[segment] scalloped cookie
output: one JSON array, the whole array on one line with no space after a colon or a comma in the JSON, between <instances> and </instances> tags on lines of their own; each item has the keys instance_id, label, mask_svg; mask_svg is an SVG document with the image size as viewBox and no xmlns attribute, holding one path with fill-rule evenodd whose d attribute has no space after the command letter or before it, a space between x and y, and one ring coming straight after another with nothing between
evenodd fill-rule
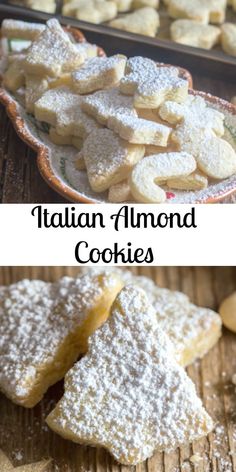
<instances>
[{"instance_id":1,"label":"scalloped cookie","mask_svg":"<svg viewBox=\"0 0 236 472\"><path fill-rule=\"evenodd\" d=\"M145 292L139 288L131 285L124 288L117 297L112 307L111 315L106 323L90 337L88 353L66 375L64 396L47 418L47 424L63 437L79 443L105 447L121 464L134 465L150 457L155 451L172 450L183 444L205 436L213 429L213 423L196 394L195 386L182 368L173 358L173 347L161 329L157 321L155 311L149 303Z\"/></svg>"},{"instance_id":2,"label":"scalloped cookie","mask_svg":"<svg viewBox=\"0 0 236 472\"><path fill-rule=\"evenodd\" d=\"M106 319L109 313L109 308L116 295L122 287L122 283L117 275L104 271L99 274L86 274L74 279L65 277L54 283L48 283L37 280L24 280L6 287L0 287L0 390L4 393L14 402L26 407L32 407L39 402L48 387L61 379L77 359L79 355L87 349L87 339Z\"/></svg>"}]
</instances>

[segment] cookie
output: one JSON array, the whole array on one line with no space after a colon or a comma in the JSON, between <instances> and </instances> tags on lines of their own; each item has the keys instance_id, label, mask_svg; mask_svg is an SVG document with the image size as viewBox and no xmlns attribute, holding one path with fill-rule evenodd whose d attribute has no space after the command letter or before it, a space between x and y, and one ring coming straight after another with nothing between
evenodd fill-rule
<instances>
[{"instance_id":1,"label":"cookie","mask_svg":"<svg viewBox=\"0 0 236 472\"><path fill-rule=\"evenodd\" d=\"M201 358L216 344L220 337L222 324L219 314L210 309L196 306L192 303L187 295L179 291L175 291L160 287L152 280L148 277L135 275L130 271L117 268L110 268L115 271L117 276L121 278L125 286L131 284L142 288L146 293L149 301L154 307L158 323L160 327L170 339L174 347L175 356L179 363L185 367L193 363L196 359ZM84 267L82 273L98 272L102 269Z\"/></svg>"},{"instance_id":2,"label":"cookie","mask_svg":"<svg viewBox=\"0 0 236 472\"><path fill-rule=\"evenodd\" d=\"M129 182L125 180L121 182L113 185L109 188L108 195L108 201L112 203L119 203L126 202L132 200L133 200L132 194L131 194Z\"/></svg>"},{"instance_id":3,"label":"cookie","mask_svg":"<svg viewBox=\"0 0 236 472\"><path fill-rule=\"evenodd\" d=\"M204 24L210 23L214 23L219 24L224 22L225 18L226 4L226 0L168 0L168 12L169 16L175 19L189 19L194 20L200 22Z\"/></svg>"},{"instance_id":4,"label":"cookie","mask_svg":"<svg viewBox=\"0 0 236 472\"><path fill-rule=\"evenodd\" d=\"M175 21L171 24L170 29L171 39L177 43L184 44L190 46L202 48L206 49L210 49L219 42L221 32L220 28L212 25L202 24L196 21L185 19L180 19Z\"/></svg>"},{"instance_id":5,"label":"cookie","mask_svg":"<svg viewBox=\"0 0 236 472\"><path fill-rule=\"evenodd\" d=\"M151 7L157 9L159 8L159 0L133 0L131 5L132 9L139 9L145 7Z\"/></svg>"},{"instance_id":6,"label":"cookie","mask_svg":"<svg viewBox=\"0 0 236 472\"><path fill-rule=\"evenodd\" d=\"M89 182L92 189L96 192L101 192L106 190L111 186L124 180L129 174L133 167L144 155L145 151L145 146L139 145L131 144L121 139L113 133L113 131L106 129L99 129L92 132L85 141L81 152L86 165Z\"/></svg>"},{"instance_id":7,"label":"cookie","mask_svg":"<svg viewBox=\"0 0 236 472\"><path fill-rule=\"evenodd\" d=\"M187 176L172 179L168 179L167 182L167 186L173 189L193 191L202 189L207 188L208 184L208 180L207 177L202 174L198 171L196 171L191 174Z\"/></svg>"},{"instance_id":8,"label":"cookie","mask_svg":"<svg viewBox=\"0 0 236 472\"><path fill-rule=\"evenodd\" d=\"M159 16L157 12L154 8L149 7L141 8L134 12L126 14L124 17L117 18L109 22L109 26L122 30L127 31L138 34L145 35L152 37L155 37L159 27L160 23Z\"/></svg>"},{"instance_id":9,"label":"cookie","mask_svg":"<svg viewBox=\"0 0 236 472\"><path fill-rule=\"evenodd\" d=\"M8 19L4 19L1 25L1 32L2 36L11 39L20 39L34 41L45 29L45 25L38 23L29 22L25 22L20 20Z\"/></svg>"},{"instance_id":10,"label":"cookie","mask_svg":"<svg viewBox=\"0 0 236 472\"><path fill-rule=\"evenodd\" d=\"M126 140L131 143L138 144L143 144L161 146L166 147L167 145L171 130L172 129L164 125L147 120L134 117L127 115L120 115L118 114L109 118L108 123L108 127L117 133L122 138Z\"/></svg>"},{"instance_id":11,"label":"cookie","mask_svg":"<svg viewBox=\"0 0 236 472\"><path fill-rule=\"evenodd\" d=\"M85 139L89 133L98 128L99 125L91 118L81 110L81 97L75 93L71 92L69 88L63 87L46 91L40 99L35 104L35 116L37 120L45 122L49 124L56 129L57 133L63 136L75 136Z\"/></svg>"},{"instance_id":12,"label":"cookie","mask_svg":"<svg viewBox=\"0 0 236 472\"><path fill-rule=\"evenodd\" d=\"M48 13L55 13L56 9L56 0L26 0L25 5L25 6L30 8L34 10L37 10L42 11Z\"/></svg>"},{"instance_id":13,"label":"cookie","mask_svg":"<svg viewBox=\"0 0 236 472\"><path fill-rule=\"evenodd\" d=\"M141 57L133 57L127 61L126 72L120 83L120 90L123 94L134 95L134 106L138 108L157 108L166 100L172 100L178 102L182 102L187 98L188 90L188 84L187 80L180 78L178 69L174 67L163 67L159 66L153 61L149 59Z\"/></svg>"},{"instance_id":14,"label":"cookie","mask_svg":"<svg viewBox=\"0 0 236 472\"><path fill-rule=\"evenodd\" d=\"M67 145L76 147L79 151L81 150L83 143L82 139L77 137L71 136L63 136L58 134L55 129L51 127L49 131L49 135L50 139L54 144L62 146L63 145ZM80 170L86 169L85 168L85 164L81 162L80 165Z\"/></svg>"},{"instance_id":15,"label":"cookie","mask_svg":"<svg viewBox=\"0 0 236 472\"><path fill-rule=\"evenodd\" d=\"M205 436L213 429L213 423L196 394L195 386L180 365L178 365L173 356L173 346L159 327L153 307L149 304L147 296L142 289L129 285L122 290L113 304L111 315L108 320L89 340L89 350L85 357L66 374L64 396L47 418L47 424L63 437L79 443L105 447L121 464L134 465L150 457L155 451L172 450L183 444Z\"/></svg>"},{"instance_id":16,"label":"cookie","mask_svg":"<svg viewBox=\"0 0 236 472\"><path fill-rule=\"evenodd\" d=\"M106 90L99 91L82 99L81 106L82 110L96 119L97 122L103 125L107 125L108 120L111 116L119 114L126 115L126 114L137 118L137 113L133 105L133 98L129 97L126 97L120 93L118 88L114 87Z\"/></svg>"},{"instance_id":17,"label":"cookie","mask_svg":"<svg viewBox=\"0 0 236 472\"><path fill-rule=\"evenodd\" d=\"M218 136L220 137L224 135L224 114L210 107L203 98L199 96L189 95L184 103L180 104L170 101L166 101L159 109L159 114L162 119L173 125L183 123L192 127L193 125L197 128L207 129L214 132Z\"/></svg>"},{"instance_id":18,"label":"cookie","mask_svg":"<svg viewBox=\"0 0 236 472\"><path fill-rule=\"evenodd\" d=\"M116 17L117 13L117 6L115 1L97 0L71 0L73 1L66 2L63 6L63 15L68 16L73 16L79 20L86 21L97 24L110 20Z\"/></svg>"},{"instance_id":19,"label":"cookie","mask_svg":"<svg viewBox=\"0 0 236 472\"><path fill-rule=\"evenodd\" d=\"M191 174L196 168L196 162L193 156L185 152L179 152L175 153L166 153L148 156L136 165L133 170L130 177L130 186L133 197L140 203L163 203L166 199L166 193L158 184L158 182L162 182L173 178L185 176Z\"/></svg>"},{"instance_id":20,"label":"cookie","mask_svg":"<svg viewBox=\"0 0 236 472\"><path fill-rule=\"evenodd\" d=\"M25 106L28 113L34 114L34 110L35 102L37 102L46 91L48 88L48 81L44 78L38 77L34 75L26 75L25 80Z\"/></svg>"},{"instance_id":21,"label":"cookie","mask_svg":"<svg viewBox=\"0 0 236 472\"><path fill-rule=\"evenodd\" d=\"M178 126L176 130L172 134L172 140L178 144L180 150L183 152L191 153L196 160L199 169L208 176L214 179L224 179L233 175L236 171L236 153L230 143L212 133L211 131L202 129L190 124L183 124Z\"/></svg>"},{"instance_id":22,"label":"cookie","mask_svg":"<svg viewBox=\"0 0 236 472\"><path fill-rule=\"evenodd\" d=\"M25 59L25 55L23 54L19 54L13 58L15 60L9 63L8 64L7 68L3 75L3 84L8 90L12 92L16 92L17 90L25 85L25 77L23 67L23 63Z\"/></svg>"},{"instance_id":23,"label":"cookie","mask_svg":"<svg viewBox=\"0 0 236 472\"><path fill-rule=\"evenodd\" d=\"M24 69L26 73L31 75L34 74L41 76L57 77L64 73L70 72L80 66L84 61L84 57L72 42L67 34L61 27L59 23L56 19L49 19L46 24L46 28L36 39L32 44L26 57L24 64Z\"/></svg>"},{"instance_id":24,"label":"cookie","mask_svg":"<svg viewBox=\"0 0 236 472\"><path fill-rule=\"evenodd\" d=\"M126 12L130 10L131 8L132 0L114 0L117 6L118 13L119 12Z\"/></svg>"},{"instance_id":25,"label":"cookie","mask_svg":"<svg viewBox=\"0 0 236 472\"><path fill-rule=\"evenodd\" d=\"M87 337L104 322L108 316L110 304L123 285L117 276L105 271L100 274L86 274L74 279L65 277L54 283L48 283L37 280L24 280L9 286L0 287L0 390L4 393L14 402L26 407L32 407L39 402L48 387L61 379L77 359L80 354L87 350Z\"/></svg>"},{"instance_id":26,"label":"cookie","mask_svg":"<svg viewBox=\"0 0 236 472\"><path fill-rule=\"evenodd\" d=\"M234 56L236 56L236 25L232 23L224 23L221 28L221 44L224 51L228 54Z\"/></svg>"},{"instance_id":27,"label":"cookie","mask_svg":"<svg viewBox=\"0 0 236 472\"><path fill-rule=\"evenodd\" d=\"M234 292L221 302L219 310L222 320L223 323L226 328L235 333L236 333L236 292Z\"/></svg>"},{"instance_id":28,"label":"cookie","mask_svg":"<svg viewBox=\"0 0 236 472\"><path fill-rule=\"evenodd\" d=\"M126 57L118 54L110 57L96 57L86 62L78 71L72 72L72 85L75 92L79 94L84 94L93 92L102 89L116 85L120 80L123 77L126 63Z\"/></svg>"}]
</instances>

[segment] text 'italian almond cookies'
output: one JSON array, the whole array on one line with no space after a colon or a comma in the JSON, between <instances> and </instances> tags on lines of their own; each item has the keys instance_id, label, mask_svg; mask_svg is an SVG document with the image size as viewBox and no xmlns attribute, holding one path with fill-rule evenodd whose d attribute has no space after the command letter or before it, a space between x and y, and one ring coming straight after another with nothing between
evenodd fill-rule
<instances>
[{"instance_id":1,"label":"text 'italian almond cookies'","mask_svg":"<svg viewBox=\"0 0 236 472\"><path fill-rule=\"evenodd\" d=\"M196 394L194 385L183 369L174 359L172 345L158 324L155 311L149 303L145 292L140 288L130 285L122 290L114 302L111 315L106 323L90 337L88 351L84 358L71 369L66 376L64 396L47 418L48 425L63 437L79 443L103 446L121 463L131 465L139 463L152 455L154 451L171 450L184 443L203 437L213 429L213 423Z\"/></svg>"},{"instance_id":2,"label":"text 'italian almond cookies'","mask_svg":"<svg viewBox=\"0 0 236 472\"><path fill-rule=\"evenodd\" d=\"M98 274L88 273L76 278L64 277L54 284L36 280L25 280L6 287L0 287L0 390L8 396L14 402L27 407L32 407L39 401L50 385L61 379L77 359L79 355L86 351L88 338L106 319L109 314L109 309L116 295L123 285L118 276L104 271Z\"/></svg>"}]
</instances>

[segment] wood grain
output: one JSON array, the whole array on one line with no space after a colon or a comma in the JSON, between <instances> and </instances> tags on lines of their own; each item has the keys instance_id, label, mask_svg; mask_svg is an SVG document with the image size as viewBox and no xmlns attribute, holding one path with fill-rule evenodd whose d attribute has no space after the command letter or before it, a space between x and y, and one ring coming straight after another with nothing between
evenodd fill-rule
<instances>
[{"instance_id":1,"label":"wood grain","mask_svg":"<svg viewBox=\"0 0 236 472\"><path fill-rule=\"evenodd\" d=\"M62 394L63 386L62 382L51 388L40 403L33 409L29 410L16 406L2 395L0 397L0 446L16 466L41 460L51 456L54 460L54 464L49 468L49 472L208 472L236 472L236 399L235 386L231 383L232 376L236 371L236 335L225 330L223 336L220 341L202 361L198 361L188 368L188 372L195 383L199 394L202 398L207 409L214 419L217 426L217 433L213 433L206 438L191 445L187 445L170 454L156 454L144 463L130 468L118 465L104 449L83 447L62 439L47 428L44 422L45 417ZM236 289L236 268L193 268L189 267L177 268L152 268L134 268L134 272L143 274L151 277L161 286L181 290L190 296L193 301L197 304L217 309L222 299ZM50 281L56 280L63 275L74 275L78 272L78 268L64 267L37 267L8 267L0 269L0 284L7 284L18 280L24 277L39 278ZM199 454L202 459L198 464L191 464L189 458L194 454Z\"/></svg>"}]
</instances>

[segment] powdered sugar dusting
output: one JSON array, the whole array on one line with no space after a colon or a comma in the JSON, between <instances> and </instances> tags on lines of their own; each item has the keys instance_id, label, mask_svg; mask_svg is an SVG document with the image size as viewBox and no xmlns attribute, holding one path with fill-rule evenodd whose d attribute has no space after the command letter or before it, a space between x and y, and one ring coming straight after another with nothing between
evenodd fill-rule
<instances>
[{"instance_id":1,"label":"powdered sugar dusting","mask_svg":"<svg viewBox=\"0 0 236 472\"><path fill-rule=\"evenodd\" d=\"M102 279L91 274L85 274L75 279L68 277L64 277L55 283L48 283L38 280L23 280L7 287L0 287L0 388L7 393L21 397L26 396L37 376L39 366L51 363L60 345L69 333L73 332L84 320L88 312L102 292L104 286L115 284L111 273L108 277L104 272Z\"/></svg>"},{"instance_id":2,"label":"powdered sugar dusting","mask_svg":"<svg viewBox=\"0 0 236 472\"><path fill-rule=\"evenodd\" d=\"M111 317L89 340L89 353L70 370L66 377L65 394L58 406L49 416L48 421L51 427L64 434L71 432L75 441L103 445L122 463L135 464L151 456L154 450L173 449L178 445L205 435L212 429L212 422L202 406L201 400L197 397L194 385L185 372L174 360L172 346L158 325L154 309L150 306L143 290L133 286L128 286L121 291L116 300Z\"/></svg>"}]
</instances>

